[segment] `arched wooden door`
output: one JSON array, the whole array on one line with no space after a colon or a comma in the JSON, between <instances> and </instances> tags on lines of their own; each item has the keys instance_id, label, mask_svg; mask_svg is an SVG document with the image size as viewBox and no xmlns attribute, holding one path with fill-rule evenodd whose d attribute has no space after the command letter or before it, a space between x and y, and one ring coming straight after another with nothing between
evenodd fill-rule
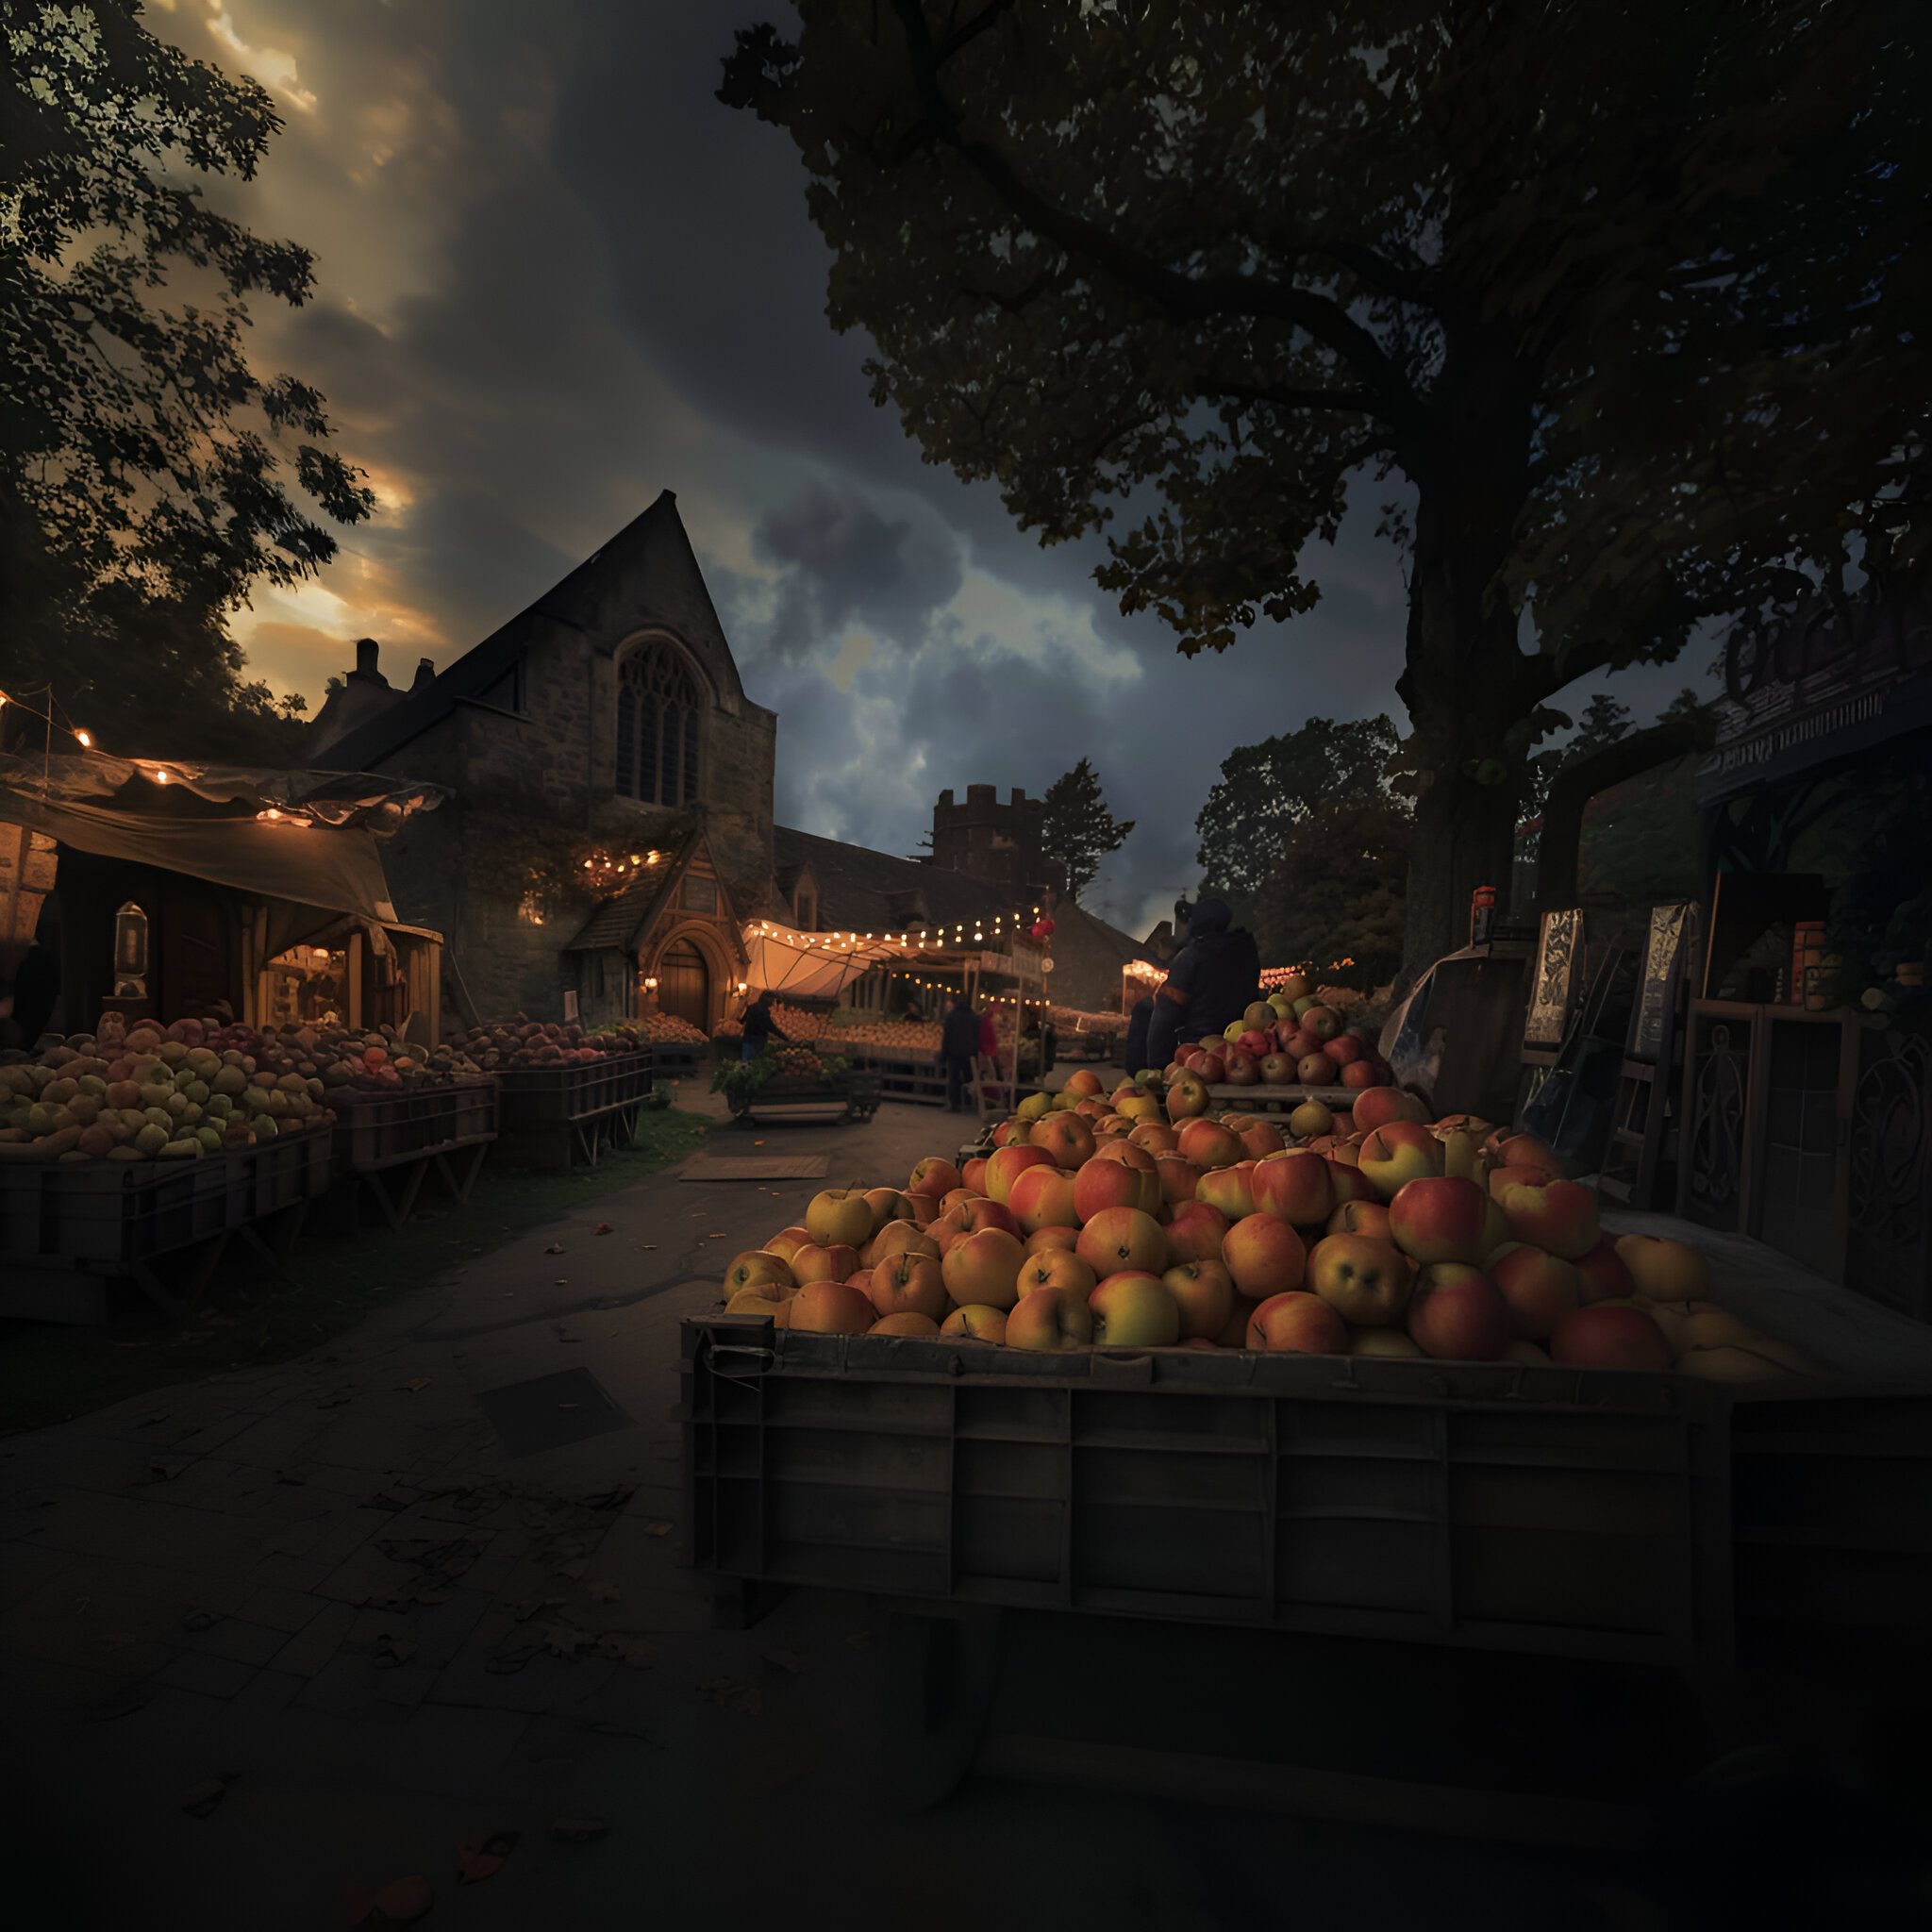
<instances>
[{"instance_id":1,"label":"arched wooden door","mask_svg":"<svg viewBox=\"0 0 1932 1932\"><path fill-rule=\"evenodd\" d=\"M663 1012L679 1016L708 1035L710 1024L710 975L705 957L695 943L687 939L675 941L666 948L657 967L658 1007Z\"/></svg>"}]
</instances>

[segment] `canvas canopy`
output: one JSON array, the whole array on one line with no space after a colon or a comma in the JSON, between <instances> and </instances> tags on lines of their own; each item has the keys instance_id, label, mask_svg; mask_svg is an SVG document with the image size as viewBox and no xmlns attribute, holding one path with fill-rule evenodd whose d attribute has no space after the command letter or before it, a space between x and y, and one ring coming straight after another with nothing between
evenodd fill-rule
<instances>
[{"instance_id":1,"label":"canvas canopy","mask_svg":"<svg viewBox=\"0 0 1932 1932\"><path fill-rule=\"evenodd\" d=\"M885 960L911 957L911 949L902 944L844 934L805 933L766 921L754 921L743 927L742 936L748 958L746 981L752 988L801 997L832 997L875 964Z\"/></svg>"}]
</instances>

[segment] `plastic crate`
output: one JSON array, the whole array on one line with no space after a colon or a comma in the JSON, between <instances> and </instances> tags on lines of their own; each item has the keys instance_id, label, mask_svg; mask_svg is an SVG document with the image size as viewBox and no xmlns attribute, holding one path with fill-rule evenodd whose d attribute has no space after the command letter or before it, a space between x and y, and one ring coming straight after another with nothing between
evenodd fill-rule
<instances>
[{"instance_id":1,"label":"plastic crate","mask_svg":"<svg viewBox=\"0 0 1932 1932\"><path fill-rule=\"evenodd\" d=\"M1174 1350L1041 1355L903 1339L779 1333L764 1318L723 1316L683 1324L683 1423L689 1562L724 1577L980 1604L1240 1624L1691 1668L1727 1662L1732 1638L1725 1448L1730 1391L1663 1375Z\"/></svg>"},{"instance_id":2,"label":"plastic crate","mask_svg":"<svg viewBox=\"0 0 1932 1932\"><path fill-rule=\"evenodd\" d=\"M711 1051L711 1044L693 1041L659 1042L653 1043L650 1051L655 1060L655 1073L658 1077L675 1078L695 1076Z\"/></svg>"},{"instance_id":3,"label":"plastic crate","mask_svg":"<svg viewBox=\"0 0 1932 1932\"><path fill-rule=\"evenodd\" d=\"M326 1191L333 1177L332 1135L327 1122L317 1126L243 1150L226 1158L235 1163L246 1192L241 1222L260 1219L322 1196Z\"/></svg>"},{"instance_id":4,"label":"plastic crate","mask_svg":"<svg viewBox=\"0 0 1932 1932\"><path fill-rule=\"evenodd\" d=\"M334 1155L339 1173L367 1172L457 1143L495 1136L499 1091L493 1077L479 1080L418 1088L386 1094L356 1094L337 1099Z\"/></svg>"},{"instance_id":5,"label":"plastic crate","mask_svg":"<svg viewBox=\"0 0 1932 1932\"><path fill-rule=\"evenodd\" d=\"M530 1135L549 1133L638 1103L651 1093L655 1069L655 1050L640 1050L571 1066L509 1068L498 1072L501 1128L505 1134Z\"/></svg>"}]
</instances>

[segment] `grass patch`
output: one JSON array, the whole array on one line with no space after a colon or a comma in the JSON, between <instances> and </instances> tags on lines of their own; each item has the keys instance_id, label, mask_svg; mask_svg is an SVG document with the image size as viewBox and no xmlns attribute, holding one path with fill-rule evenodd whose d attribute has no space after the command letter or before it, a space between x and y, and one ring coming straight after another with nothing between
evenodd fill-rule
<instances>
[{"instance_id":1,"label":"grass patch","mask_svg":"<svg viewBox=\"0 0 1932 1932\"><path fill-rule=\"evenodd\" d=\"M292 1359L355 1326L382 1303L571 1212L580 1205L676 1163L703 1145L713 1123L701 1116L674 1108L640 1114L635 1145L607 1150L596 1167L547 1174L491 1162L480 1174L467 1207L457 1208L426 1181L415 1215L396 1233L378 1224L355 1236L305 1235L291 1253L286 1278L276 1278L251 1252L233 1242L202 1305L182 1324L146 1303L100 1328L22 1322L0 1322L0 1437L63 1422L158 1389L235 1369Z\"/></svg>"}]
</instances>

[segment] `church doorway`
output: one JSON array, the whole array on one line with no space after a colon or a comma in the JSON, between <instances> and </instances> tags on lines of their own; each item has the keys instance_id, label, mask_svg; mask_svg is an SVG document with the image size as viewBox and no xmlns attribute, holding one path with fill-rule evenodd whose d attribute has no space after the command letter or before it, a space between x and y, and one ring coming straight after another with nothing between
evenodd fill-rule
<instances>
[{"instance_id":1,"label":"church doorway","mask_svg":"<svg viewBox=\"0 0 1932 1932\"><path fill-rule=\"evenodd\" d=\"M684 1019L708 1037L711 1024L710 972L703 953L691 939L682 939L672 941L665 949L656 968L658 1008Z\"/></svg>"}]
</instances>

